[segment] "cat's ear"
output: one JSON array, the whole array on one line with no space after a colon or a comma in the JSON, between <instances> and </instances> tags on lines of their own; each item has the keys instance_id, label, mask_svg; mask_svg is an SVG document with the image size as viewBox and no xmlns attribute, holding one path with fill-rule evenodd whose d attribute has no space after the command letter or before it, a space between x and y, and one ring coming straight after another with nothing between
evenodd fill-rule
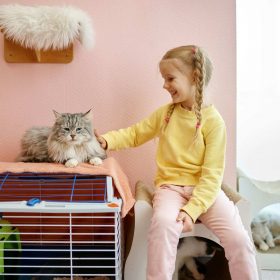
<instances>
[{"instance_id":1,"label":"cat's ear","mask_svg":"<svg viewBox=\"0 0 280 280\"><path fill-rule=\"evenodd\" d=\"M55 116L55 118L57 118L61 117L61 114L54 110L53 111L53 112Z\"/></svg>"},{"instance_id":2,"label":"cat's ear","mask_svg":"<svg viewBox=\"0 0 280 280\"><path fill-rule=\"evenodd\" d=\"M90 110L83 114L83 117L91 121L92 119L92 109L90 109Z\"/></svg>"}]
</instances>

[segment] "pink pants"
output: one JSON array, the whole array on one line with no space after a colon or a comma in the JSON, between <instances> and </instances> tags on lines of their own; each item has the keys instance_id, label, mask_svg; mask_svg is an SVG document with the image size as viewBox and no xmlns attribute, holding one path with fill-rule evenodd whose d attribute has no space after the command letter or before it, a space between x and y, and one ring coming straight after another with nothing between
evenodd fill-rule
<instances>
[{"instance_id":1,"label":"pink pants","mask_svg":"<svg viewBox=\"0 0 280 280\"><path fill-rule=\"evenodd\" d=\"M176 254L178 241L183 229L183 224L175 221L181 207L186 204L191 195L193 187L189 186L182 187L182 186L167 185L160 188L155 192L153 203L153 214L149 231L148 240L148 251L147 280L171 280L175 267ZM225 255L228 261L232 280L259 280L255 256L255 249L241 221L237 207L228 198L221 189L214 204L209 208L207 212L199 217L200 221L218 237L225 251Z\"/></svg>"}]
</instances>

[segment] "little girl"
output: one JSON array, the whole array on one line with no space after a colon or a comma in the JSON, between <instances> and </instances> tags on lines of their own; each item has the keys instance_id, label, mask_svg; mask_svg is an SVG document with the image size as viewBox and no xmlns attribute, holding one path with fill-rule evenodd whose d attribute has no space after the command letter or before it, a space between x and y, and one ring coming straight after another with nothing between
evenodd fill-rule
<instances>
[{"instance_id":1,"label":"little girl","mask_svg":"<svg viewBox=\"0 0 280 280\"><path fill-rule=\"evenodd\" d=\"M153 215L150 226L148 240L148 255L147 280L171 280L174 270L177 245L182 231L191 231L195 222L199 220L213 232L219 239L225 251L225 255L228 260L232 280L257 280L258 276L253 245L243 226L237 209L221 189L221 185L224 169L226 141L226 133L225 124L221 116L213 105L207 106L203 103L204 89L211 77L212 71L212 64L202 49L193 45L173 48L165 54L159 64L160 71L164 80L164 87L170 94L173 103L162 106L147 118L128 128L109 132L99 137L102 147L111 150L117 150L129 147L136 147L156 137L159 138L156 158L157 168L155 179L156 190L153 201Z\"/></svg>"}]
</instances>

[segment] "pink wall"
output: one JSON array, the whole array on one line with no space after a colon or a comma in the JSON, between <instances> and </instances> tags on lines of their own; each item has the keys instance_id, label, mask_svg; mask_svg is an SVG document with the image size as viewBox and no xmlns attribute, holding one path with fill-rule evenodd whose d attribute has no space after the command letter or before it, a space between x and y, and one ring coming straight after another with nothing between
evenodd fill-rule
<instances>
[{"instance_id":1,"label":"pink wall","mask_svg":"<svg viewBox=\"0 0 280 280\"><path fill-rule=\"evenodd\" d=\"M193 43L204 47L212 59L215 68L212 80L208 89L210 99L220 111L226 122L228 130L228 143L225 179L227 183L235 185L235 166L236 82L235 1L172 0L144 0L138 1L120 0L46 1L37 0L23 1L17 0L17 4L41 4L48 5L71 4L85 10L93 19L96 36L96 46L91 52L83 48L78 42L75 46L73 63L67 64L8 64L0 56L0 116L1 124L0 147L0 161L13 161L19 150L19 140L25 129L35 125L51 125L54 119L52 109L62 112L81 112L93 108L95 126L100 133L130 125L146 116L162 104L169 102L169 97L162 87L162 80L158 70L158 62L166 50L176 46ZM155 169L154 154L156 143L152 142L135 149L130 149L119 152L112 152L111 155L117 158L128 175L133 186L138 179L142 179L148 183L152 182ZM3 37L1 33L0 44L0 53L3 54ZM2 0L1 5L15 2Z\"/></svg>"}]
</instances>

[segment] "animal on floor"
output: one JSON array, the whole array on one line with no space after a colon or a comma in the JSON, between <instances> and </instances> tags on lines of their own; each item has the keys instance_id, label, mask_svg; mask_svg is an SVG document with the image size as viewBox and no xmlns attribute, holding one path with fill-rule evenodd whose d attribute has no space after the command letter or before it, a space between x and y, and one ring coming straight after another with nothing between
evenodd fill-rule
<instances>
[{"instance_id":1,"label":"animal on floor","mask_svg":"<svg viewBox=\"0 0 280 280\"><path fill-rule=\"evenodd\" d=\"M265 251L269 250L269 248L273 248L277 245L280 245L280 217L279 208L270 206L263 209L259 213L253 220L251 224L252 234L254 242L259 249Z\"/></svg>"},{"instance_id":2,"label":"animal on floor","mask_svg":"<svg viewBox=\"0 0 280 280\"><path fill-rule=\"evenodd\" d=\"M66 167L74 167L83 162L88 162L94 165L98 165L102 164L102 160L106 158L106 152L100 145L93 133L92 116L91 109L87 113L76 113L72 114L68 113L59 113L54 110L55 118L55 124L51 127L34 127L26 131L21 140L21 152L16 161L31 162L53 162L64 163Z\"/></svg>"},{"instance_id":3,"label":"animal on floor","mask_svg":"<svg viewBox=\"0 0 280 280\"><path fill-rule=\"evenodd\" d=\"M199 280L203 280L205 277L204 272L205 274L205 268L202 263L199 264L195 258L201 257L205 257L209 259L212 258L216 250L220 248L219 245L212 241L203 238L193 237L180 238L178 246L175 266L175 270L173 276L173 280L183 280L190 279L186 274L186 269L189 271L192 278L191 279Z\"/></svg>"}]
</instances>

